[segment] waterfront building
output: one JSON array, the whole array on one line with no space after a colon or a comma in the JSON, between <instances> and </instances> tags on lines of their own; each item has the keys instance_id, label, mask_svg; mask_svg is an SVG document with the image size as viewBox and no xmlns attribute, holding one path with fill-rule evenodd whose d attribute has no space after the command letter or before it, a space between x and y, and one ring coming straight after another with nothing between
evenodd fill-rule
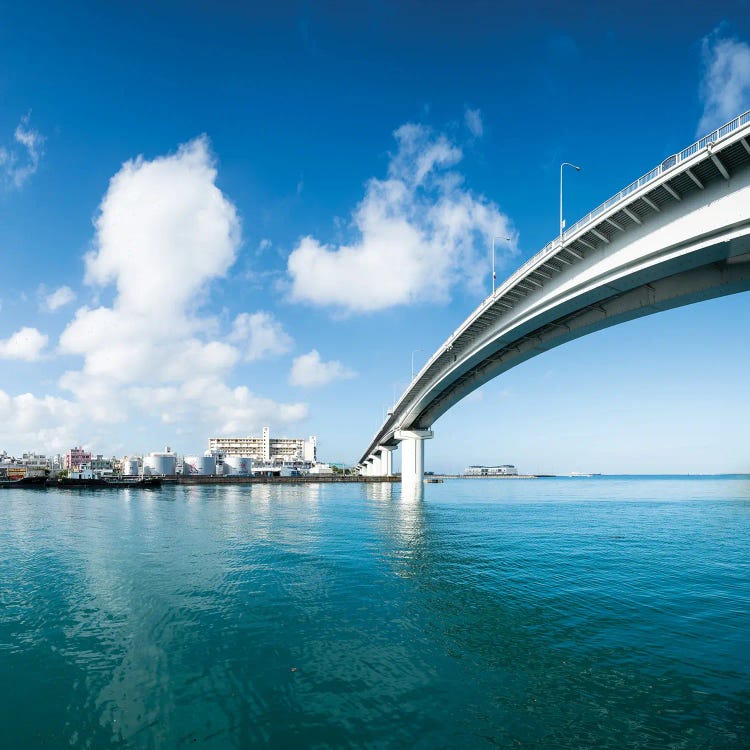
<instances>
[{"instance_id":1,"label":"waterfront building","mask_svg":"<svg viewBox=\"0 0 750 750\"><path fill-rule=\"evenodd\" d=\"M266 463L284 463L303 462L316 463L316 447L317 441L315 436L310 436L307 440L300 438L271 438L269 427L264 427L261 437L215 437L209 438L209 452L213 454L222 454L226 456L245 456L251 458L255 461Z\"/></svg>"},{"instance_id":2,"label":"waterfront building","mask_svg":"<svg viewBox=\"0 0 750 750\"><path fill-rule=\"evenodd\" d=\"M331 465L326 463L316 463L309 469L308 474L313 475L331 475L334 473L333 469Z\"/></svg>"},{"instance_id":3,"label":"waterfront building","mask_svg":"<svg viewBox=\"0 0 750 750\"><path fill-rule=\"evenodd\" d=\"M32 452L26 452L22 454L21 461L27 464L42 464L47 465L51 462L45 455Z\"/></svg>"},{"instance_id":4,"label":"waterfront building","mask_svg":"<svg viewBox=\"0 0 750 750\"><path fill-rule=\"evenodd\" d=\"M252 475L255 477L282 477L301 476L308 471L295 468L289 463L277 463L275 464L268 464L254 465L252 468Z\"/></svg>"},{"instance_id":5,"label":"waterfront building","mask_svg":"<svg viewBox=\"0 0 750 750\"><path fill-rule=\"evenodd\" d=\"M90 463L92 457L90 452L85 450L81 447L72 447L65 455L63 467L68 470L73 469L78 469L81 465Z\"/></svg>"},{"instance_id":6,"label":"waterfront building","mask_svg":"<svg viewBox=\"0 0 750 750\"><path fill-rule=\"evenodd\" d=\"M481 465L473 465L466 468L464 474L467 476L518 476L518 471L514 465L483 466Z\"/></svg>"},{"instance_id":7,"label":"waterfront building","mask_svg":"<svg viewBox=\"0 0 750 750\"><path fill-rule=\"evenodd\" d=\"M43 455L32 453L24 453L21 459L8 455L4 450L0 455L0 477L4 479L18 479L28 476L40 476L48 473L50 466L50 461Z\"/></svg>"},{"instance_id":8,"label":"waterfront building","mask_svg":"<svg viewBox=\"0 0 750 750\"><path fill-rule=\"evenodd\" d=\"M102 454L98 454L96 457L92 457L90 461L88 462L91 470L100 472L113 471L117 462L116 457L104 458Z\"/></svg>"}]
</instances>

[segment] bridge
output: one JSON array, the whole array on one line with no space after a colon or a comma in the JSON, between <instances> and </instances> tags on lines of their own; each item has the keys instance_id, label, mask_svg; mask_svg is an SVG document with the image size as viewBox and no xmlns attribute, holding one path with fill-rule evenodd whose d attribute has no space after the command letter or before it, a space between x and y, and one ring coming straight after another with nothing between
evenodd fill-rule
<instances>
[{"instance_id":1,"label":"bridge","mask_svg":"<svg viewBox=\"0 0 750 750\"><path fill-rule=\"evenodd\" d=\"M648 314L750 289L750 110L664 161L594 209L521 266L470 314L436 351L404 391L360 458L357 470L368 476L392 475L392 451L402 444L402 483L421 486L424 472L424 440L433 437L432 425L444 413L464 397L498 375L543 352L584 335Z\"/></svg>"}]
</instances>

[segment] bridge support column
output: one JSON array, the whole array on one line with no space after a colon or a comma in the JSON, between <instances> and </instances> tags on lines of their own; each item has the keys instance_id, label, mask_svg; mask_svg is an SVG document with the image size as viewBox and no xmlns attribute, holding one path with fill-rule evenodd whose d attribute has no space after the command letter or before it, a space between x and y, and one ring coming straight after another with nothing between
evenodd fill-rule
<instances>
[{"instance_id":1,"label":"bridge support column","mask_svg":"<svg viewBox=\"0 0 750 750\"><path fill-rule=\"evenodd\" d=\"M384 476L393 476L392 463L392 454L395 449L395 446L380 446L381 454L381 474Z\"/></svg>"},{"instance_id":2,"label":"bridge support column","mask_svg":"<svg viewBox=\"0 0 750 750\"><path fill-rule=\"evenodd\" d=\"M424 440L432 438L435 434L430 430L397 430L394 437L401 442L402 452L402 469L401 473L402 485L422 485L424 477Z\"/></svg>"},{"instance_id":3,"label":"bridge support column","mask_svg":"<svg viewBox=\"0 0 750 750\"><path fill-rule=\"evenodd\" d=\"M380 476L382 473L381 464L381 460L377 453L375 453L371 456L370 473L371 476Z\"/></svg>"}]
</instances>

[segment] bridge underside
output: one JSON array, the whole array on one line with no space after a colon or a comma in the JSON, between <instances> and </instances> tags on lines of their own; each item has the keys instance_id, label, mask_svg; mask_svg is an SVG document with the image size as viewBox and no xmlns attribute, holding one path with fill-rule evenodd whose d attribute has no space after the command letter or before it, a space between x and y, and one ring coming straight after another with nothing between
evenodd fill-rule
<instances>
[{"instance_id":1,"label":"bridge underside","mask_svg":"<svg viewBox=\"0 0 750 750\"><path fill-rule=\"evenodd\" d=\"M459 377L446 389L423 409L414 421L414 426L423 429L430 426L455 403L500 374L543 352L596 331L641 317L698 302L750 290L750 237L746 237L747 252L727 259L716 261L644 283L629 290L599 297L572 313L558 317L529 331L509 345L499 349L480 364Z\"/></svg>"}]
</instances>

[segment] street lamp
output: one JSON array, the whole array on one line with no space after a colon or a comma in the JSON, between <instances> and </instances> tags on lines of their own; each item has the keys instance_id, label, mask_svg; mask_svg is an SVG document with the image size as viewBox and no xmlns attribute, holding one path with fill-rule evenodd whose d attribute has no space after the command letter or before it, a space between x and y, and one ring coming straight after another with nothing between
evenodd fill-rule
<instances>
[{"instance_id":1,"label":"street lamp","mask_svg":"<svg viewBox=\"0 0 750 750\"><path fill-rule=\"evenodd\" d=\"M424 350L420 349L416 349L411 352L411 381L415 380L414 379L414 354L418 352L422 352Z\"/></svg>"},{"instance_id":2,"label":"street lamp","mask_svg":"<svg viewBox=\"0 0 750 750\"><path fill-rule=\"evenodd\" d=\"M563 233L565 224L563 217L563 170L564 166L568 166L573 167L577 171L581 171L580 167L568 162L563 162L560 166L560 246L563 247Z\"/></svg>"},{"instance_id":3,"label":"street lamp","mask_svg":"<svg viewBox=\"0 0 750 750\"><path fill-rule=\"evenodd\" d=\"M497 237L493 236L492 241L492 292L494 295L496 279L495 266L495 240L500 239L510 243L510 237Z\"/></svg>"}]
</instances>

